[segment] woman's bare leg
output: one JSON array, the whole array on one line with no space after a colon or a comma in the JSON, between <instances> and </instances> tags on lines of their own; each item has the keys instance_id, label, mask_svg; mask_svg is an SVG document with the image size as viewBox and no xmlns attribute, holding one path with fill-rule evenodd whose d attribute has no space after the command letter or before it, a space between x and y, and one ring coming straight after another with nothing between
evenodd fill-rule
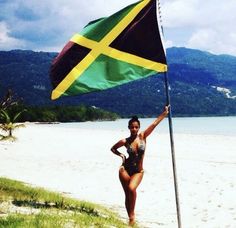
<instances>
[{"instance_id":1,"label":"woman's bare leg","mask_svg":"<svg viewBox=\"0 0 236 228\"><path fill-rule=\"evenodd\" d=\"M129 194L128 188L130 181L130 177L126 170L125 171L124 167L121 167L119 171L119 178L125 193L125 204L128 215L129 215L130 209Z\"/></svg>"},{"instance_id":2,"label":"woman's bare leg","mask_svg":"<svg viewBox=\"0 0 236 228\"><path fill-rule=\"evenodd\" d=\"M130 179L128 187L129 210L128 215L129 215L130 225L133 225L135 221L135 215L134 211L135 207L137 193L136 192L137 187L138 187L142 180L143 176L143 172L139 173L137 173L131 176Z\"/></svg>"},{"instance_id":3,"label":"woman's bare leg","mask_svg":"<svg viewBox=\"0 0 236 228\"><path fill-rule=\"evenodd\" d=\"M134 174L130 177L126 170L122 167L121 167L119 171L119 175L120 181L123 187L125 194L125 202L126 208L129 218L129 224L132 225L134 224L135 220L135 215L134 211L135 207L137 193L136 192L137 187L138 187L142 180L143 176L143 172Z\"/></svg>"}]
</instances>

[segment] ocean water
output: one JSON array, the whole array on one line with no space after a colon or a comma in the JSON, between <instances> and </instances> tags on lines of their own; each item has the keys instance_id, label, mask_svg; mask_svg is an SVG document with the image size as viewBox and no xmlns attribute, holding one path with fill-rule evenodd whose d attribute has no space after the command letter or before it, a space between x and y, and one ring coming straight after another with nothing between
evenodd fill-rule
<instances>
[{"instance_id":1,"label":"ocean water","mask_svg":"<svg viewBox=\"0 0 236 228\"><path fill-rule=\"evenodd\" d=\"M186 117L172 118L173 130L174 133L187 134L213 135L219 135L236 136L236 116L231 116L227 117ZM127 129L128 119L119 119L115 121L97 121L93 122L89 121L88 122L64 123L58 124L57 127L66 127L84 129L89 129L114 130L114 131ZM164 119L155 130L156 131L162 133L168 133L169 129L168 118ZM141 130L143 130L150 124L151 124L154 118L140 118L141 126Z\"/></svg>"}]
</instances>

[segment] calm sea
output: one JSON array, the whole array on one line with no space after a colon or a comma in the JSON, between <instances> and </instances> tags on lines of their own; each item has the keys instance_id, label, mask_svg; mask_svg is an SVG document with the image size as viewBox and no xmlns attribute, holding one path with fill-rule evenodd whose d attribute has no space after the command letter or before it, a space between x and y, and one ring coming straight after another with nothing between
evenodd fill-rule
<instances>
[{"instance_id":1,"label":"calm sea","mask_svg":"<svg viewBox=\"0 0 236 228\"><path fill-rule=\"evenodd\" d=\"M236 116L231 117L194 117L174 118L172 119L173 125L173 133L195 134L199 134L204 135L208 134L213 135L225 135L236 136ZM112 121L83 122L81 123L64 123L56 125L59 127L65 127L85 129L92 129L115 130L126 130L127 128L128 119L118 119L120 120ZM161 123L156 130L161 133L169 133L168 122L167 118ZM144 118L140 119L141 125L141 130L145 129L154 119L152 118Z\"/></svg>"}]
</instances>

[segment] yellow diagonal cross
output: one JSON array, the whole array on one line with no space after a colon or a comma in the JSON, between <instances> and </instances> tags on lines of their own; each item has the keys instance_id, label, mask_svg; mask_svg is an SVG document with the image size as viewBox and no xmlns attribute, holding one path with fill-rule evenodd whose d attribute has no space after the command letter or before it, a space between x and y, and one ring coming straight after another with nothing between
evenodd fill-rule
<instances>
[{"instance_id":1,"label":"yellow diagonal cross","mask_svg":"<svg viewBox=\"0 0 236 228\"><path fill-rule=\"evenodd\" d=\"M112 42L132 21L137 15L151 0L144 0L137 5L117 24L100 42L96 42L88 39L79 35L76 35L70 40L76 43L81 44L87 47L91 48L91 50L83 60L77 64L59 84L52 92L52 99L56 99L62 95L71 85L75 80L83 74L83 73L99 55L103 53L117 59L138 65L146 67L157 71L166 71L166 65L157 63L134 55L119 51L113 48L109 47Z\"/></svg>"},{"instance_id":2,"label":"yellow diagonal cross","mask_svg":"<svg viewBox=\"0 0 236 228\"><path fill-rule=\"evenodd\" d=\"M140 57L136 55L130 54L126 52L120 51L116 49L109 46L100 46L99 42L92 40L78 34L74 35L70 41L71 41L85 47L90 49L94 49L97 46L101 47L100 54L103 54L115 59L143 67L147 69L153 70L159 72L165 72L167 67L166 64L163 64L153 61Z\"/></svg>"}]
</instances>

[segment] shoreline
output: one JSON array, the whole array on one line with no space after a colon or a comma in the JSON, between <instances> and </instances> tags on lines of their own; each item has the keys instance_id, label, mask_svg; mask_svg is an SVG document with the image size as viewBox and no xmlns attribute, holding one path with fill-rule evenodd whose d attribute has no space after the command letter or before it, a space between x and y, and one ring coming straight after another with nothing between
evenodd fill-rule
<instances>
[{"instance_id":1,"label":"shoreline","mask_svg":"<svg viewBox=\"0 0 236 228\"><path fill-rule=\"evenodd\" d=\"M117 140L126 136L127 130L113 130L102 129L104 122L99 122L91 128L67 127L59 124L42 124L26 123L26 127L15 131L15 135L19 138L16 142L0 142L0 175L18 180L55 191L67 193L73 197L105 205L112 209L117 210L123 219L127 219L124 203L124 194L118 179L118 170L121 160L110 152L110 148ZM236 136L185 134L177 133L175 137L177 172L179 187L182 218L183 226L190 228L197 227L236 227L236 204L232 200L236 191L236 179L235 175L236 163L235 149L236 145ZM176 227L176 216L171 159L168 133L162 133L157 130L149 137L144 163L144 178L137 191L138 195L136 206L137 220L142 227L161 227L172 228Z\"/></svg>"}]
</instances>

